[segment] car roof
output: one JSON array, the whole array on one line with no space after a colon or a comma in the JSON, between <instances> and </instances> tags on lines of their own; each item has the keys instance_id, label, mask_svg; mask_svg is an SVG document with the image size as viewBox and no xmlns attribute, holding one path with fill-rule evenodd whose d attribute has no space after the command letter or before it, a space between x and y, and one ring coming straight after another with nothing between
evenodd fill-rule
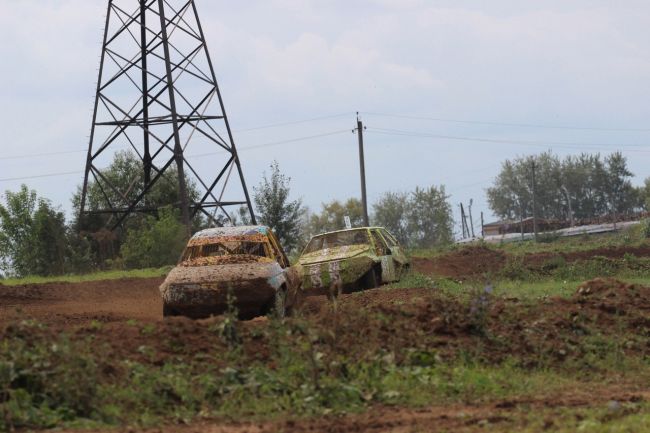
<instances>
[{"instance_id":1,"label":"car roof","mask_svg":"<svg viewBox=\"0 0 650 433\"><path fill-rule=\"evenodd\" d=\"M382 230L386 230L385 227L373 226L369 226L371 227L360 227L348 229L339 230L328 232L322 233L312 236L312 238L314 237L331 234L344 232L360 230L376 230L380 229Z\"/></svg>"},{"instance_id":2,"label":"car roof","mask_svg":"<svg viewBox=\"0 0 650 433\"><path fill-rule=\"evenodd\" d=\"M211 228L200 231L193 235L191 239L194 240L204 238L227 237L243 237L257 235L262 235L267 236L270 230L267 226L258 225L254 226L247 226L225 227Z\"/></svg>"}]
</instances>

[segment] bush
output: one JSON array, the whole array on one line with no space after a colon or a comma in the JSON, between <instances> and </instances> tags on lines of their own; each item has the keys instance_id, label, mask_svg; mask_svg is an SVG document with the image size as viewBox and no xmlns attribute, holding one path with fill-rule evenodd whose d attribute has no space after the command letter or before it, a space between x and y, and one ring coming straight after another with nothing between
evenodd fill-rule
<instances>
[{"instance_id":1,"label":"bush","mask_svg":"<svg viewBox=\"0 0 650 433\"><path fill-rule=\"evenodd\" d=\"M177 213L170 209L164 209L159 212L158 218L152 217L146 217L142 225L129 230L121 250L121 254L124 264L128 268L156 268L176 263L187 241L185 227L179 222Z\"/></svg>"},{"instance_id":2,"label":"bush","mask_svg":"<svg viewBox=\"0 0 650 433\"><path fill-rule=\"evenodd\" d=\"M646 218L641 222L643 236L646 238L650 238L650 218Z\"/></svg>"}]
</instances>

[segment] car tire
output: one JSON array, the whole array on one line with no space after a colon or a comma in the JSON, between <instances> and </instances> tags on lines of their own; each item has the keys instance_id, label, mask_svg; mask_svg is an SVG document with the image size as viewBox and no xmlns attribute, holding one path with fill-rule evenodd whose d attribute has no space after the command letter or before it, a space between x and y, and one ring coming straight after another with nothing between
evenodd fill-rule
<instances>
[{"instance_id":1,"label":"car tire","mask_svg":"<svg viewBox=\"0 0 650 433\"><path fill-rule=\"evenodd\" d=\"M406 276L408 276L411 270L410 265L408 264L404 264L406 265L403 265L400 272L399 277L400 280Z\"/></svg>"},{"instance_id":2,"label":"car tire","mask_svg":"<svg viewBox=\"0 0 650 433\"><path fill-rule=\"evenodd\" d=\"M164 303L163 308L163 318L170 317L178 316L178 313L168 305Z\"/></svg>"},{"instance_id":3,"label":"car tire","mask_svg":"<svg viewBox=\"0 0 650 433\"><path fill-rule=\"evenodd\" d=\"M371 270L367 272L365 276L363 277L362 286L363 289L373 289L379 287L381 281L381 277L378 270L376 268L372 268Z\"/></svg>"}]
</instances>

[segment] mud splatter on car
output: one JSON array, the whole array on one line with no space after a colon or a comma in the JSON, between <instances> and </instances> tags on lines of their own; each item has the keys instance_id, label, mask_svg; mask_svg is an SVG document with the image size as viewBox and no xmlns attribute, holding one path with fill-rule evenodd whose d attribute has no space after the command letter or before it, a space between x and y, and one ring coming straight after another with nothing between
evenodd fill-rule
<instances>
[{"instance_id":1,"label":"mud splatter on car","mask_svg":"<svg viewBox=\"0 0 650 433\"><path fill-rule=\"evenodd\" d=\"M300 279L295 270L289 266L289 262L277 238L269 228L264 226L245 226L208 229L195 234L188 243L179 263L169 274L160 288L163 300L163 316L180 315L195 318L203 318L224 313L228 307L228 298L229 292L233 297L241 318L250 318L274 311L282 317L298 302Z\"/></svg>"},{"instance_id":2,"label":"mud splatter on car","mask_svg":"<svg viewBox=\"0 0 650 433\"><path fill-rule=\"evenodd\" d=\"M395 237L382 227L367 227L320 234L312 238L300 257L297 267L302 279L302 288L309 294L325 294L329 296L335 296L341 293L376 287L384 283L398 281L411 264Z\"/></svg>"}]
</instances>

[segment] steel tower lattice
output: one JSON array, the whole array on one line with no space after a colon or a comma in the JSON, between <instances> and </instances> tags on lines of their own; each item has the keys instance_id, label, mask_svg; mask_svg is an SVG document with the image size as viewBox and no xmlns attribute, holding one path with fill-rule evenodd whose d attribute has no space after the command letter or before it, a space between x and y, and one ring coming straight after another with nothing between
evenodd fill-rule
<instances>
[{"instance_id":1,"label":"steel tower lattice","mask_svg":"<svg viewBox=\"0 0 650 433\"><path fill-rule=\"evenodd\" d=\"M183 222L189 228L191 219L200 213L217 225L232 219L228 207L246 206L254 224L255 218L236 147L194 0L109 0L108 5L88 152L80 205L80 216L107 215L106 222L112 230L120 227L128 216L137 212L155 212L159 209L147 199L155 188L177 188L178 202L165 204L180 208ZM141 163L133 178L120 182L103 172L100 166L109 164L116 151L127 149L137 155ZM90 185L102 199L88 203ZM192 197L188 192L187 179L192 183Z\"/></svg>"}]
</instances>

